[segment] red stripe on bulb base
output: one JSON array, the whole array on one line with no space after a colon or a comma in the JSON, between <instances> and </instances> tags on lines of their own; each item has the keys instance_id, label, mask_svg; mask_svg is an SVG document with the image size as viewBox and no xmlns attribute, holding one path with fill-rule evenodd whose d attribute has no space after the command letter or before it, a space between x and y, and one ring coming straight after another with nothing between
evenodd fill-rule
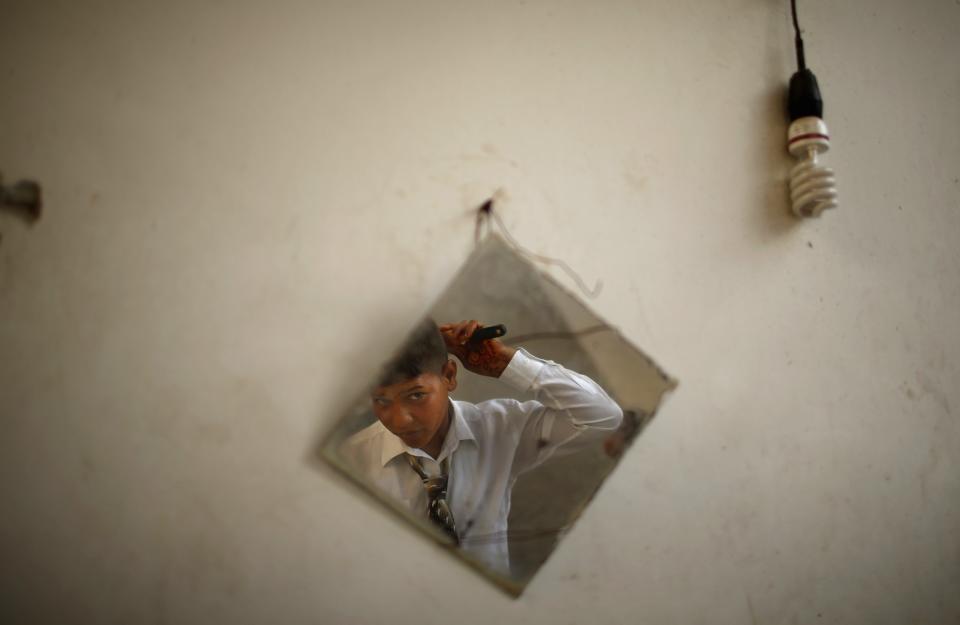
<instances>
[{"instance_id":1,"label":"red stripe on bulb base","mask_svg":"<svg viewBox=\"0 0 960 625\"><path fill-rule=\"evenodd\" d=\"M800 135L793 138L788 141L788 146L798 141L809 139L823 139L829 141L830 137L827 135L819 133L808 133Z\"/></svg>"}]
</instances>

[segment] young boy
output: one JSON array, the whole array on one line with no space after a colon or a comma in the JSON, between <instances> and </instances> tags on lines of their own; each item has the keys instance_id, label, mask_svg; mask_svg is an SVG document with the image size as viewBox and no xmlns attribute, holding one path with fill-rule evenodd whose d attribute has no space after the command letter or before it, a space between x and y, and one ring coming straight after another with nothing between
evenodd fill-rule
<instances>
[{"instance_id":1,"label":"young boy","mask_svg":"<svg viewBox=\"0 0 960 625\"><path fill-rule=\"evenodd\" d=\"M595 382L554 362L538 359L525 350L512 348L497 340L469 341L481 324L474 320L440 326L428 319L419 326L395 359L388 363L370 399L378 421L350 437L342 450L375 485L417 514L425 515L463 549L500 574L509 574L508 525L512 488L519 475L545 461L562 446L565 453L601 439L617 429L622 419L622 410ZM532 395L530 400L494 399L475 404L449 399L449 395L457 386L457 364L447 354L453 353L469 372L499 379L516 390Z\"/></svg>"}]
</instances>

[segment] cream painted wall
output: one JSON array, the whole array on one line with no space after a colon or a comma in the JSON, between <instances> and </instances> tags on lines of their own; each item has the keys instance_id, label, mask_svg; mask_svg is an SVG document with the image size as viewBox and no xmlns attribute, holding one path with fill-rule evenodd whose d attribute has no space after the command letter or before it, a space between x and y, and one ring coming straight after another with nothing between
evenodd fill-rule
<instances>
[{"instance_id":1,"label":"cream painted wall","mask_svg":"<svg viewBox=\"0 0 960 625\"><path fill-rule=\"evenodd\" d=\"M811 64L824 90L843 207L818 221L798 223L786 214L782 90L793 68L787 1L749 0L630 2L415 2L368 3L4 2L1 43L0 166L6 180L33 176L45 185L47 214L34 228L0 214L0 537L3 623L904 623L960 622L960 245L959 4L951 0L912 2L799 0ZM606 281L595 308L681 380L680 387L522 598L514 601L427 542L307 455L395 341L449 280L473 244L470 209L499 187L506 192L501 214L514 234L534 250L562 256L585 275Z\"/></svg>"}]
</instances>

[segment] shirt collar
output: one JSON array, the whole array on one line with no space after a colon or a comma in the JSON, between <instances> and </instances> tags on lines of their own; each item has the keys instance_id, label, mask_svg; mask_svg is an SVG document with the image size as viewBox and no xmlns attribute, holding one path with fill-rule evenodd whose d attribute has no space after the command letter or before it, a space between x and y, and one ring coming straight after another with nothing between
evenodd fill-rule
<instances>
[{"instance_id":1,"label":"shirt collar","mask_svg":"<svg viewBox=\"0 0 960 625\"><path fill-rule=\"evenodd\" d=\"M462 440L472 440L476 442L476 438L463 416L461 407L457 401L450 400L451 417L452 422L442 446L438 461L453 454ZM426 453L419 449L408 447L401 439L390 432L385 427L381 426L383 430L381 450L381 466L385 466L393 459L402 454L407 453L423 457L430 457Z\"/></svg>"}]
</instances>

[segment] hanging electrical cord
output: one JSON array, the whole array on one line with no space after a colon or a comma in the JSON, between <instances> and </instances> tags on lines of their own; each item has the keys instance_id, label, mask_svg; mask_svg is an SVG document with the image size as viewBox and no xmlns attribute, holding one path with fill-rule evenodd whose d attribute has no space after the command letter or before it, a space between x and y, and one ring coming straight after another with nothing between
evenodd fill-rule
<instances>
[{"instance_id":1,"label":"hanging electrical cord","mask_svg":"<svg viewBox=\"0 0 960 625\"><path fill-rule=\"evenodd\" d=\"M798 70L806 70L804 50L804 46L799 25L799 21L797 15L796 0L791 0L791 10L793 23L795 31L795 42Z\"/></svg>"},{"instance_id":2,"label":"hanging electrical cord","mask_svg":"<svg viewBox=\"0 0 960 625\"><path fill-rule=\"evenodd\" d=\"M789 153L801 161L790 170L790 190L792 211L799 217L818 217L824 210L838 207L835 176L833 170L820 164L818 160L819 155L829 150L830 139L827 127L823 120L823 103L816 77L806 66L804 44L797 14L796 0L791 0L791 11L795 34L795 45L798 69L791 78L789 86L788 107L790 122L787 135L787 148Z\"/></svg>"}]
</instances>

